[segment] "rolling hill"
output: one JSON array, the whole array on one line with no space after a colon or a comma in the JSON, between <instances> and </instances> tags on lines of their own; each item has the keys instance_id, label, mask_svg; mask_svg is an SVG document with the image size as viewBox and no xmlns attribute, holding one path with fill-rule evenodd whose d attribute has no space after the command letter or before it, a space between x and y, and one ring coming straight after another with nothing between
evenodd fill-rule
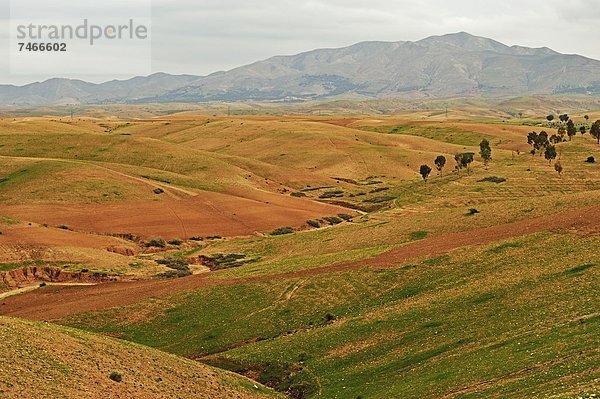
<instances>
[{"instance_id":1,"label":"rolling hill","mask_svg":"<svg viewBox=\"0 0 600 399\"><path fill-rule=\"evenodd\" d=\"M203 378L206 365L235 372L296 399L323 398L596 398L600 388L598 336L599 211L600 163L585 160L599 157L600 145L587 133L556 145L564 170L560 176L543 156L531 156L526 138L531 129L557 132L536 109L555 108L558 104L519 99L505 106L539 115L537 119L492 117L498 108L483 109L477 100L447 117L441 108L377 116L251 115L217 116L200 111L189 111L143 120L90 117L25 117L0 119L0 272L10 273L0 288L0 314L61 325L35 324L0 318L0 335L7 343L0 361L16 363L17 374L0 373L0 396L53 397L44 389L56 389L57 397L75 397L72 386L82 386L97 397L85 380L116 390L113 397L186 397L186 389L238 389L245 396L254 384L219 370ZM484 137L493 145L493 160L486 167L478 154L468 171L452 170L455 153L477 152ZM430 164L440 154L447 158L446 168L423 182L418 165ZM598 111L588 110L570 115L578 125L600 117ZM108 376L113 370L122 373L123 383L114 383ZM228 397L208 390L208 397ZM168 367L169 380L160 374Z\"/></svg>"},{"instance_id":2,"label":"rolling hill","mask_svg":"<svg viewBox=\"0 0 600 399\"><path fill-rule=\"evenodd\" d=\"M239 376L145 347L72 329L2 317L0 321L0 336L4 343L0 352L0 366L2 373L0 380L0 396L7 398L39 397L50 398L88 398L92 397L121 398L132 397L155 398L274 398L279 396L263 387ZM121 382L114 381L117 372L121 377Z\"/></svg>"},{"instance_id":3,"label":"rolling hill","mask_svg":"<svg viewBox=\"0 0 600 399\"><path fill-rule=\"evenodd\" d=\"M175 76L162 73L123 81L114 81L98 84L66 79L53 79L20 87L9 85L0 86L0 104L27 105L173 102L252 101L308 100L338 97L351 98L378 98L397 97L420 98L475 97L494 97L548 94L600 94L600 62L583 56L561 54L547 48L510 47L493 40L463 33L435 36L415 42L365 42L339 49L321 49L290 56L278 56L228 71L215 73L204 77L188 75Z\"/></svg>"}]
</instances>

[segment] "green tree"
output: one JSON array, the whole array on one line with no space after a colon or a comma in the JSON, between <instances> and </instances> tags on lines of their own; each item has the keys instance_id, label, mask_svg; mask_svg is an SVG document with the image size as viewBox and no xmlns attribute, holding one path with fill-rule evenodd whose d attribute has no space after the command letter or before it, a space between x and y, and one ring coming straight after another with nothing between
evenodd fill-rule
<instances>
[{"instance_id":1,"label":"green tree","mask_svg":"<svg viewBox=\"0 0 600 399\"><path fill-rule=\"evenodd\" d=\"M419 171L424 181L427 182L429 176L430 176L432 169L432 168L427 165L423 164L425 165L421 165L420 170L421 171Z\"/></svg>"},{"instance_id":2,"label":"green tree","mask_svg":"<svg viewBox=\"0 0 600 399\"><path fill-rule=\"evenodd\" d=\"M585 115L584 118L586 121L586 123L588 123L590 118L589 115Z\"/></svg>"},{"instance_id":3,"label":"green tree","mask_svg":"<svg viewBox=\"0 0 600 399\"><path fill-rule=\"evenodd\" d=\"M564 123L565 123L570 119L568 114L563 114L559 116L560 121Z\"/></svg>"},{"instance_id":4,"label":"green tree","mask_svg":"<svg viewBox=\"0 0 600 399\"><path fill-rule=\"evenodd\" d=\"M556 171L559 175L559 176L563 176L562 175L563 170L564 170L562 165L560 161L557 161L554 166L554 167Z\"/></svg>"},{"instance_id":5,"label":"green tree","mask_svg":"<svg viewBox=\"0 0 600 399\"><path fill-rule=\"evenodd\" d=\"M536 132L530 132L527 137L527 141L530 146L532 146L531 154L534 156L537 150L538 137L538 133Z\"/></svg>"},{"instance_id":6,"label":"green tree","mask_svg":"<svg viewBox=\"0 0 600 399\"><path fill-rule=\"evenodd\" d=\"M587 129L585 125L581 125L583 126L580 126L579 131L582 134L580 135L585 135L587 131Z\"/></svg>"},{"instance_id":7,"label":"green tree","mask_svg":"<svg viewBox=\"0 0 600 399\"><path fill-rule=\"evenodd\" d=\"M466 153L458 154L455 156L455 160L457 164L457 169L460 175L460 170L464 169L465 168L467 169L467 173L469 173L469 166L474 160L474 153L468 152L470 153Z\"/></svg>"},{"instance_id":8,"label":"green tree","mask_svg":"<svg viewBox=\"0 0 600 399\"><path fill-rule=\"evenodd\" d=\"M550 164L552 160L556 159L557 155L556 147L553 145L548 145L545 150L544 155L545 159L549 161L549 165Z\"/></svg>"},{"instance_id":9,"label":"green tree","mask_svg":"<svg viewBox=\"0 0 600 399\"><path fill-rule=\"evenodd\" d=\"M537 139L536 148L540 153L541 157L544 151L550 144L548 133L544 131L543 131L539 133Z\"/></svg>"},{"instance_id":10,"label":"green tree","mask_svg":"<svg viewBox=\"0 0 600 399\"><path fill-rule=\"evenodd\" d=\"M590 129L590 133L593 137L597 139L598 144L600 144L600 120L594 122L591 127Z\"/></svg>"},{"instance_id":11,"label":"green tree","mask_svg":"<svg viewBox=\"0 0 600 399\"><path fill-rule=\"evenodd\" d=\"M572 119L569 119L567 123L567 127L566 128L569 139L571 141L573 137L577 134L577 130L574 123Z\"/></svg>"},{"instance_id":12,"label":"green tree","mask_svg":"<svg viewBox=\"0 0 600 399\"><path fill-rule=\"evenodd\" d=\"M554 121L555 117L553 114L551 114L546 117L546 119L549 121L547 122L551 122Z\"/></svg>"},{"instance_id":13,"label":"green tree","mask_svg":"<svg viewBox=\"0 0 600 399\"><path fill-rule=\"evenodd\" d=\"M562 141L564 138L566 134L566 130L564 126L560 126L558 129L558 134Z\"/></svg>"},{"instance_id":14,"label":"green tree","mask_svg":"<svg viewBox=\"0 0 600 399\"><path fill-rule=\"evenodd\" d=\"M487 139L483 139L480 144L480 154L483 160L485 166L487 167L489 163L492 159L492 150L489 142Z\"/></svg>"},{"instance_id":15,"label":"green tree","mask_svg":"<svg viewBox=\"0 0 600 399\"><path fill-rule=\"evenodd\" d=\"M443 169L445 166L447 161L445 156L441 155L439 155L434 161L436 168L440 174L441 175L443 176Z\"/></svg>"},{"instance_id":16,"label":"green tree","mask_svg":"<svg viewBox=\"0 0 600 399\"><path fill-rule=\"evenodd\" d=\"M562 142L562 140L558 135L554 134L549 139L550 143L555 144L555 145Z\"/></svg>"}]
</instances>

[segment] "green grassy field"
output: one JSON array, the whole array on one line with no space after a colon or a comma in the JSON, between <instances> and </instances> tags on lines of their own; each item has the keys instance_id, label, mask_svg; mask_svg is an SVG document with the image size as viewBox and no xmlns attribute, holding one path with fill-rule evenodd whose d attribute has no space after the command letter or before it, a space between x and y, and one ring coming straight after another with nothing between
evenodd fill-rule
<instances>
[{"instance_id":1,"label":"green grassy field","mask_svg":"<svg viewBox=\"0 0 600 399\"><path fill-rule=\"evenodd\" d=\"M234 370L263 370L269 365L276 365L283 375L300 367L302 372L293 373L293 384L306 384L307 390L328 397L437 397L449 392L465 390L461 397L488 397L495 394L504 397L544 397L588 388L592 394L599 379L597 337L597 283L600 258L597 252L597 238L561 232L536 234L480 248L458 250L447 256L429 259L388 270L365 269L299 279L279 280L208 289L62 320L66 324L105 333L117 333L123 338ZM140 313L144 321L129 322L130 317L138 321Z\"/></svg>"}]
</instances>

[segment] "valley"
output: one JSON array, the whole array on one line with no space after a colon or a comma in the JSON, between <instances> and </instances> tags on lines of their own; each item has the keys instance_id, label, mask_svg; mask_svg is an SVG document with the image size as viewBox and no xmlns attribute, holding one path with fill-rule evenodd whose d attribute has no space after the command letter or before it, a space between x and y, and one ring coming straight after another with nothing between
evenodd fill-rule
<instances>
[{"instance_id":1,"label":"valley","mask_svg":"<svg viewBox=\"0 0 600 399\"><path fill-rule=\"evenodd\" d=\"M181 109L179 105L120 105L83 107L71 118L63 108L23 109L0 118L0 334L16 341L0 352L0 364L18 353L30 354L19 365L24 371L45 367L53 391L35 390L37 395L72 395L69 387L79 384L128 397L192 397L201 390L208 397L375 398L593 398L600 388L600 353L598 347L598 278L600 231L600 162L600 147L588 129L600 116L592 100L532 97L500 101L435 100L409 103L391 100L227 107L207 104ZM549 123L546 115L564 113L588 131L556 144L556 157L547 159L542 149L531 155L528 134L533 131L557 134L561 123ZM26 371L0 377L0 393L17 398ZM482 140L490 143L492 155L488 163L480 155ZM461 166L456 154L472 154L474 161ZM92 365L90 351L104 353L100 362ZM112 371L122 374L120 384L108 378ZM442 155L446 161L439 170L433 161ZM429 165L431 174L420 176L421 165Z\"/></svg>"}]
</instances>

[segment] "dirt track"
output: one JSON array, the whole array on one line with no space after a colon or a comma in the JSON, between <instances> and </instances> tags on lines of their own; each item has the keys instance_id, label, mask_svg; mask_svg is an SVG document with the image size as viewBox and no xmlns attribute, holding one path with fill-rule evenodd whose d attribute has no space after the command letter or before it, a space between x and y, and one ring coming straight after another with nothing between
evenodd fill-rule
<instances>
[{"instance_id":1,"label":"dirt track","mask_svg":"<svg viewBox=\"0 0 600 399\"><path fill-rule=\"evenodd\" d=\"M206 278L207 275L198 275L176 280L102 284L90 287L53 287L6 299L0 307L0 314L39 320L50 320L89 311L126 305L152 297L167 296L178 292L219 285L229 285L310 276L359 268L368 266L377 268L394 267L409 259L421 256L438 256L457 248L474 245L482 245L500 240L534 233L562 228L576 228L581 230L597 232L600 225L600 207L593 207L565 212L560 214L470 231L454 233L414 242L367 260L336 264L325 267L259 277L232 279Z\"/></svg>"}]
</instances>

